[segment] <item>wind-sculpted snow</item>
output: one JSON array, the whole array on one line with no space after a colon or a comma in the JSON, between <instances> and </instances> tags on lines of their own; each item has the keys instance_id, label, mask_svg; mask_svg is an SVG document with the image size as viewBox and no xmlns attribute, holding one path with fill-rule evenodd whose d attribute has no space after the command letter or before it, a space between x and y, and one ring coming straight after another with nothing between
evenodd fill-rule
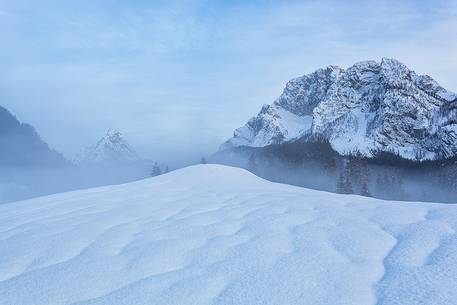
<instances>
[{"instance_id":1,"label":"wind-sculpted snow","mask_svg":"<svg viewBox=\"0 0 457 305\"><path fill-rule=\"evenodd\" d=\"M121 304L225 304L289 304L422 304L455 304L457 297L455 282L457 274L457 206L451 205L383 201L356 196L334 194L267 182L241 169L212 165L199 165L135 183L86 190L0 205L0 305Z\"/></svg>"},{"instance_id":2,"label":"wind-sculpted snow","mask_svg":"<svg viewBox=\"0 0 457 305\"><path fill-rule=\"evenodd\" d=\"M457 95L444 89L429 76L418 75L396 60L383 58L381 63L370 61L357 63L346 70L332 66L289 81L281 96L271 105L265 105L257 116L253 118L244 126L236 130L233 137L221 146L221 150L242 146L260 147L292 141L302 137L326 139L340 155L356 154L371 157L380 152L394 153L404 158L418 160L447 158L457 155L457 116L453 106L457 101ZM304 121L301 125L293 124L293 128L288 128L291 116L296 123L302 117Z\"/></svg>"}]
</instances>

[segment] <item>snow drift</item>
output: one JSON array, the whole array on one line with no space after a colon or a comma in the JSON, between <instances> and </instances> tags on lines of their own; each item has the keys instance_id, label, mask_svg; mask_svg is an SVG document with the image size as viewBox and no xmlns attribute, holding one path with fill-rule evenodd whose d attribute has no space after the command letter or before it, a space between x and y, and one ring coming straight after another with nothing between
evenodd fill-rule
<instances>
[{"instance_id":1,"label":"snow drift","mask_svg":"<svg viewBox=\"0 0 457 305\"><path fill-rule=\"evenodd\" d=\"M0 305L63 304L238 304L411 304L455 304L457 297L456 281L457 275L457 205L391 202L350 195L339 195L268 182L240 169L214 165L201 165L187 168L157 177L132 183L60 194L0 206Z\"/></svg>"}]
</instances>

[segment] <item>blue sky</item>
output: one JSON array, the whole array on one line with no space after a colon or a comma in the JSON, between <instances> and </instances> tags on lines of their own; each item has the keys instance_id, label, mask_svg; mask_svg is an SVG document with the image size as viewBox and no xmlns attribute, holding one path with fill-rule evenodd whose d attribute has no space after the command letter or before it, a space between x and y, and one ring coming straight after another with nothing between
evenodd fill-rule
<instances>
[{"instance_id":1,"label":"blue sky","mask_svg":"<svg viewBox=\"0 0 457 305\"><path fill-rule=\"evenodd\" d=\"M194 160L213 151L264 104L272 102L281 92L287 80L331 64L346 67L358 61L386 57L397 58L419 73L431 75L446 88L457 92L457 1L171 1L102 1L0 0L0 104L8 108L21 119L34 125L46 141L69 157L96 140L111 126L121 130L142 155L170 164Z\"/></svg>"}]
</instances>

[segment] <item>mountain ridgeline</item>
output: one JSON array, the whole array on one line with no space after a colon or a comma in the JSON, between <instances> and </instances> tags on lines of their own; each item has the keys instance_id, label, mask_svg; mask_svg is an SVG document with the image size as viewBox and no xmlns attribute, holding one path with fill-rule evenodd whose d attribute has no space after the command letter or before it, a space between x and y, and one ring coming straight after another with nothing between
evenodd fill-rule
<instances>
[{"instance_id":1,"label":"mountain ridgeline","mask_svg":"<svg viewBox=\"0 0 457 305\"><path fill-rule=\"evenodd\" d=\"M85 177L83 180L89 181L88 187L99 185L116 184L123 183L145 178L150 176L155 164L151 161L140 157L132 146L127 141L120 131L113 129L109 129L104 136L99 139L95 144L88 147L73 161L81 173Z\"/></svg>"},{"instance_id":2,"label":"mountain ridgeline","mask_svg":"<svg viewBox=\"0 0 457 305\"><path fill-rule=\"evenodd\" d=\"M93 145L86 148L82 154L76 158L75 163L82 167L98 166L103 165L109 166L113 164L125 163L125 164L138 162L142 160L128 142L124 138L121 132L114 129L109 129L105 135Z\"/></svg>"},{"instance_id":3,"label":"mountain ridgeline","mask_svg":"<svg viewBox=\"0 0 457 305\"><path fill-rule=\"evenodd\" d=\"M347 69L331 66L290 81L279 98L270 105L264 105L258 115L249 120L247 124L235 131L233 135L209 161L244 167L263 177L271 180L324 190L366 195L389 199L457 202L457 95L443 88L429 76L417 74L397 60L384 58L380 63L373 61L360 62Z\"/></svg>"},{"instance_id":4,"label":"mountain ridgeline","mask_svg":"<svg viewBox=\"0 0 457 305\"><path fill-rule=\"evenodd\" d=\"M73 170L73 165L63 155L52 149L44 142L36 131L33 126L21 122L7 110L0 106L0 202L23 199L32 197L70 189L66 181L67 172Z\"/></svg>"},{"instance_id":5,"label":"mountain ridgeline","mask_svg":"<svg viewBox=\"0 0 457 305\"><path fill-rule=\"evenodd\" d=\"M40 137L33 127L28 124L19 122L16 117L11 114L8 110L0 106L0 168L5 169L14 167L27 168L57 168L69 166L69 162L59 153L49 147Z\"/></svg>"},{"instance_id":6,"label":"mountain ridgeline","mask_svg":"<svg viewBox=\"0 0 457 305\"><path fill-rule=\"evenodd\" d=\"M128 182L148 177L152 174L156 175L161 172L158 164L151 161L140 158L132 147L127 142L119 131L111 129L94 145L89 147L73 162L68 161L64 156L49 147L41 138L32 126L21 122L7 110L0 106L0 203L25 199L38 196L84 188Z\"/></svg>"}]
</instances>

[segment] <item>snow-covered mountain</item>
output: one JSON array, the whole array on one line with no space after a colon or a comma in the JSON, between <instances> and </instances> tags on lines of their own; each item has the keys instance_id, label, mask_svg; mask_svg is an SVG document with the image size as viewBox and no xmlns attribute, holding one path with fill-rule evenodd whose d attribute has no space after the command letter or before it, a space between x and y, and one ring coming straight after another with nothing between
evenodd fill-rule
<instances>
[{"instance_id":1,"label":"snow-covered mountain","mask_svg":"<svg viewBox=\"0 0 457 305\"><path fill-rule=\"evenodd\" d=\"M456 303L457 253L457 205L391 202L357 196L332 194L268 182L240 169L213 165L198 165L137 182L55 195L0 206L0 305L100 305L193 304L206 305L247 304L251 305L346 304L372 304L447 305Z\"/></svg>"},{"instance_id":2,"label":"snow-covered mountain","mask_svg":"<svg viewBox=\"0 0 457 305\"><path fill-rule=\"evenodd\" d=\"M316 139L324 139L329 142L333 149L342 155L359 154L370 158L379 152L390 152L411 160L432 160L457 156L457 95L446 90L430 77L425 75L419 75L395 59L383 58L381 62L370 61L360 62L345 70L339 67L331 66L289 81L281 96L272 105L264 105L259 114L251 119L246 125L236 130L233 137L221 146L220 150L243 146L260 147L288 142L301 138Z\"/></svg>"},{"instance_id":3,"label":"snow-covered mountain","mask_svg":"<svg viewBox=\"0 0 457 305\"><path fill-rule=\"evenodd\" d=\"M85 149L84 153L76 158L75 163L82 167L97 165L125 164L143 161L129 144L120 132L114 129L109 129L107 132L96 144Z\"/></svg>"},{"instance_id":4,"label":"snow-covered mountain","mask_svg":"<svg viewBox=\"0 0 457 305\"><path fill-rule=\"evenodd\" d=\"M74 162L77 166L80 176L79 180L85 182L87 187L125 183L150 177L157 164L138 155L134 149L120 132L114 129L109 129L103 137L92 146L86 148L84 152L76 158Z\"/></svg>"}]
</instances>

